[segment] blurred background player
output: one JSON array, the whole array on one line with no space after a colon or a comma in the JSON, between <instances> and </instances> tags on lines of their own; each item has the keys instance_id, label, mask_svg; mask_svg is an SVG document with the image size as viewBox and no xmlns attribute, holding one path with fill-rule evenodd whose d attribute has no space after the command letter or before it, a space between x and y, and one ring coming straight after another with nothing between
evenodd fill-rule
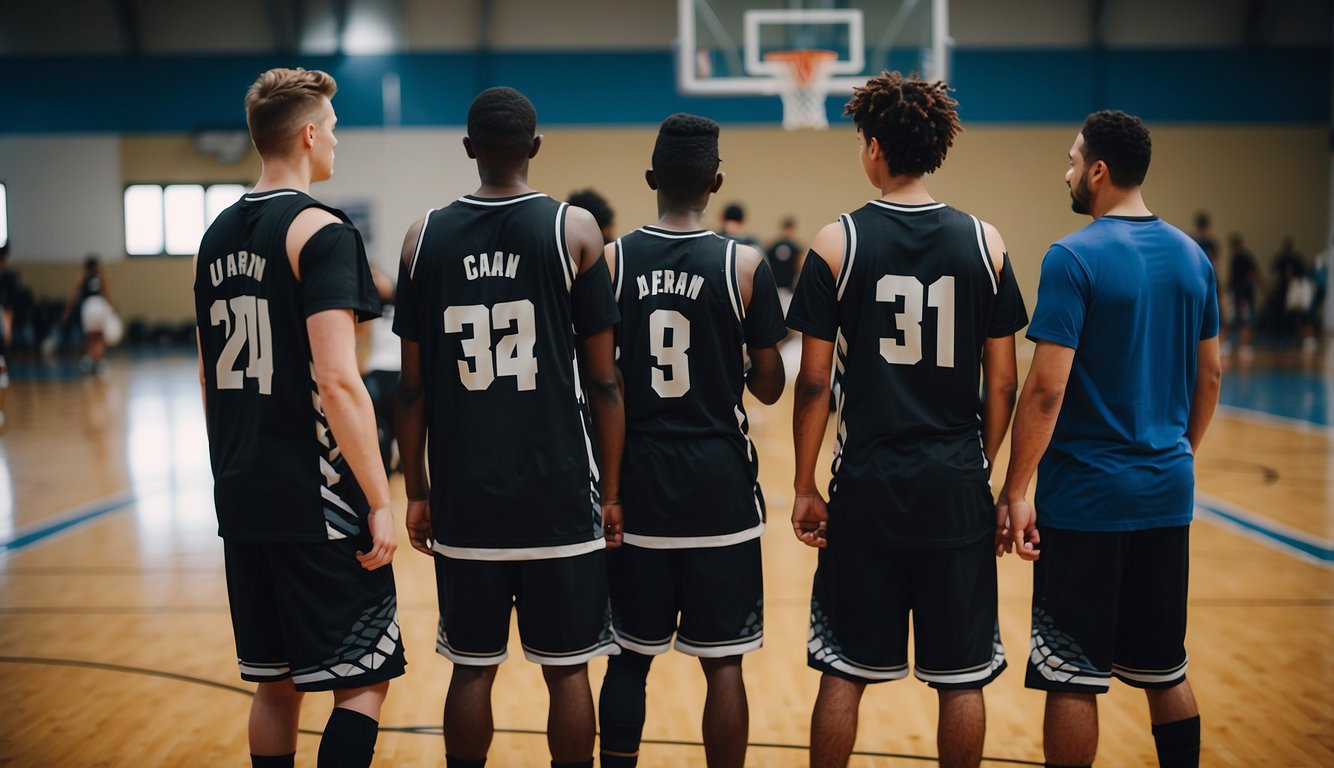
<instances>
[{"instance_id":1,"label":"blurred background player","mask_svg":"<svg viewBox=\"0 0 1334 768\"><path fill-rule=\"evenodd\" d=\"M593 216L601 232L604 244L609 243L615 238L615 213L605 198L593 189L589 188L584 190L571 193L568 200L569 204L589 211Z\"/></svg>"},{"instance_id":2,"label":"blurred background player","mask_svg":"<svg viewBox=\"0 0 1334 768\"><path fill-rule=\"evenodd\" d=\"M746 213L744 207L739 203L734 202L727 205L722 213L720 234L743 245L760 247L759 241L747 234L745 225Z\"/></svg>"},{"instance_id":3,"label":"blurred background player","mask_svg":"<svg viewBox=\"0 0 1334 768\"><path fill-rule=\"evenodd\" d=\"M755 448L749 438L742 391L747 388L764 404L776 402L784 386L783 364L775 345L786 334L774 280L760 251L703 229L703 216L711 195L720 188L717 122L702 117L676 113L661 124L645 181L657 194L658 220L618 239L607 249L621 317L618 333L618 363L625 387L627 435L621 485L625 527L623 547L608 553L614 634L623 651L610 659L600 698L602 767L635 766L645 718L646 679L652 658L672 647L699 658L708 685L701 727L708 766L742 766L747 747L748 707L742 671L743 654L759 649L763 640L763 588L759 538L765 525Z\"/></svg>"},{"instance_id":4,"label":"blurred background player","mask_svg":"<svg viewBox=\"0 0 1334 768\"><path fill-rule=\"evenodd\" d=\"M796 221L794 217L788 216L783 219L780 226L780 236L767 249L766 256L774 277L784 312L786 312L790 304L793 290L800 265L801 247L796 241Z\"/></svg>"}]
</instances>

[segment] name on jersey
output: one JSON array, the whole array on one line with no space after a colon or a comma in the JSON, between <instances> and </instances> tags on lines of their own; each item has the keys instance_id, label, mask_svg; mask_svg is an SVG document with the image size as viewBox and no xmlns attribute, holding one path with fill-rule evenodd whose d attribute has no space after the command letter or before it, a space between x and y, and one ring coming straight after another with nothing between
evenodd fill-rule
<instances>
[{"instance_id":1,"label":"name on jersey","mask_svg":"<svg viewBox=\"0 0 1334 768\"><path fill-rule=\"evenodd\" d=\"M686 296L691 299L696 299L704 283L703 277L683 272L678 272L671 270L653 270L650 274L637 276L636 281L638 288L638 298L641 299L648 295L671 294Z\"/></svg>"},{"instance_id":2,"label":"name on jersey","mask_svg":"<svg viewBox=\"0 0 1334 768\"><path fill-rule=\"evenodd\" d=\"M468 255L463 260L463 264L465 275L469 280L474 280L480 277L498 277L515 278L521 255L512 253L507 255L500 251L496 251L492 254L484 253L476 255Z\"/></svg>"},{"instance_id":3,"label":"name on jersey","mask_svg":"<svg viewBox=\"0 0 1334 768\"><path fill-rule=\"evenodd\" d=\"M215 288L220 285L224 279L237 276L245 276L250 277L258 281L262 280L266 262L264 257L243 250L215 259L209 266L209 273L212 284Z\"/></svg>"}]
</instances>

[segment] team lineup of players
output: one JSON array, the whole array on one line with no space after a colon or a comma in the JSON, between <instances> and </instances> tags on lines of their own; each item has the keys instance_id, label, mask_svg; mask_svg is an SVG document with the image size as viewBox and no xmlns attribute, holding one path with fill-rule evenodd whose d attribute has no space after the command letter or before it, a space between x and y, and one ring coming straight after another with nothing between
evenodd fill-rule
<instances>
[{"instance_id":1,"label":"team lineup of players","mask_svg":"<svg viewBox=\"0 0 1334 768\"><path fill-rule=\"evenodd\" d=\"M886 72L856 90L845 111L856 126L861 167L881 197L825 226L814 239L786 314L772 270L759 249L703 227L706 208L721 185L718 123L697 115L673 114L661 124L645 177L660 218L608 243L591 214L528 187L528 167L543 145L533 104L513 88L488 88L471 103L463 146L479 173L479 189L421 217L404 238L392 324L403 351L395 425L408 499L406 526L411 547L434 558L440 616L436 650L454 664L442 716L447 766L483 766L494 734L490 694L516 612L524 657L540 665L550 696L547 735L553 766L592 766L597 735L601 766L637 765L651 660L672 648L699 658L707 686L701 733L709 766L744 764L749 715L741 659L764 643L764 609L760 546L767 516L742 393L772 405L786 383L778 344L791 328L802 336L794 394L794 536L820 552L812 592L807 665L823 673L810 728L812 766L847 765L865 685L908 675L908 620L914 623L914 675L938 691L940 764L978 765L986 732L982 689L1006 668L997 621L996 558L1011 550L1034 563L1033 640L1025 683L1048 694L1043 744L1048 765L1091 765L1097 746L1096 698L1113 676L1145 690L1161 765L1198 765L1200 720L1185 674L1185 603L1194 455L1215 408L1219 380L1215 275L1198 245L1148 211L1140 195L1151 150L1141 121L1118 111L1091 114L1069 151L1072 207L1095 221L1048 250L1031 325L1001 234L991 225L930 197L923 178L940 167L961 126L947 87ZM398 545L370 401L356 374L354 326L379 308L361 239L345 215L310 198L309 186L332 176L335 84L325 72L269 70L246 94L248 125L264 164L260 182L210 226L199 249L195 286L201 374L240 674L258 685L249 726L254 766L293 765L301 694L329 689L336 702L320 744L320 766L369 765L388 682L405 671L390 562ZM832 392L837 414L835 456L827 500L814 483ZM1027 325L1037 351L1017 407L1016 333ZM1015 415L1009 474L993 500L990 468ZM610 655L596 710L586 662ZM1037 472L1036 505L1025 498Z\"/></svg>"}]
</instances>

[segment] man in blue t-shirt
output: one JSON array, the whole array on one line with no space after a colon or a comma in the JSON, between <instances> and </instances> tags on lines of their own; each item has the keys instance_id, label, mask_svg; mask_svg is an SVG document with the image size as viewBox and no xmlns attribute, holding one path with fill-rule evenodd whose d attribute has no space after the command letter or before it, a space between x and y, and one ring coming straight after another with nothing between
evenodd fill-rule
<instances>
[{"instance_id":1,"label":"man in blue t-shirt","mask_svg":"<svg viewBox=\"0 0 1334 768\"><path fill-rule=\"evenodd\" d=\"M1075 212L1092 216L1093 223L1052 245L1043 261L1037 303L1027 334L1038 345L1017 407L1009 469L997 509L997 555L1014 548L1025 560L1035 560L1032 643L1026 686L1047 691L1043 747L1047 765L1090 765L1097 749L1097 695L1108 690L1111 675L1146 691L1161 766L1196 766L1199 759L1199 716L1186 673L1185 638L1189 526L1193 512L1194 455L1216 408L1221 379L1216 278L1206 255L1187 235L1151 214L1140 194L1152 152L1149 132L1135 116L1104 110L1089 116L1070 150L1067 177ZM1035 470L1039 477L1035 510L1025 498Z\"/></svg>"}]
</instances>

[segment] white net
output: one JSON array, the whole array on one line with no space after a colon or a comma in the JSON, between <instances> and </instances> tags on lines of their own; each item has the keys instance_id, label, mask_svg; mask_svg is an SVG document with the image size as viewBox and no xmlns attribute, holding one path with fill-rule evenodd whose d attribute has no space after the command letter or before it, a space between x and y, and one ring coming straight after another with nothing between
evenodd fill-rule
<instances>
[{"instance_id":1,"label":"white net","mask_svg":"<svg viewBox=\"0 0 1334 768\"><path fill-rule=\"evenodd\" d=\"M820 50L773 51L765 55L766 60L780 64L778 77L779 91L784 110L783 129L794 130L803 128L826 129L828 125L825 103L830 87L830 65L837 57L836 52Z\"/></svg>"}]
</instances>

